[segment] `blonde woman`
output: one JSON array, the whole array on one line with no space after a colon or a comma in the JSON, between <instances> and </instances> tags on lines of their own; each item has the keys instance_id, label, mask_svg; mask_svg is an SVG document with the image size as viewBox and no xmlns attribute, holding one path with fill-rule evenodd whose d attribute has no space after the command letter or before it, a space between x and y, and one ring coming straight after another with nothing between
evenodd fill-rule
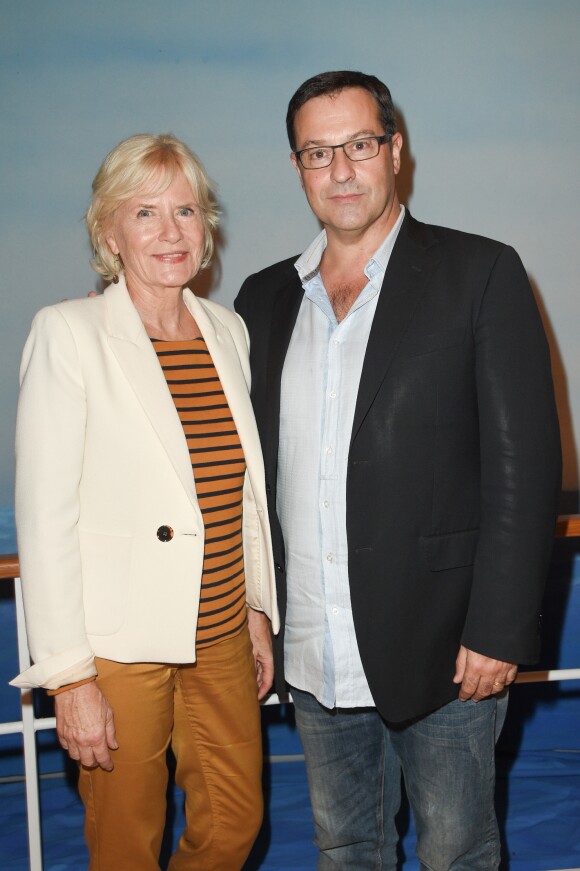
<instances>
[{"instance_id":1,"label":"blonde woman","mask_svg":"<svg viewBox=\"0 0 580 871\"><path fill-rule=\"evenodd\" d=\"M240 317L220 306L197 297L185 286L210 261L218 212L202 165L186 145L171 136L137 135L120 143L108 154L95 179L87 221L98 271L111 282L101 297L63 302L38 312L24 350L17 429L17 530L32 667L12 682L18 687L45 687L55 695L58 739L80 767L79 788L85 807L91 871L156 871L165 819L166 751L170 744L176 757L176 779L186 795L186 825L169 870L234 871L242 867L262 821L261 748L258 699L270 688L273 670L269 631L278 629L262 457L250 401L247 333Z\"/></svg>"}]
</instances>

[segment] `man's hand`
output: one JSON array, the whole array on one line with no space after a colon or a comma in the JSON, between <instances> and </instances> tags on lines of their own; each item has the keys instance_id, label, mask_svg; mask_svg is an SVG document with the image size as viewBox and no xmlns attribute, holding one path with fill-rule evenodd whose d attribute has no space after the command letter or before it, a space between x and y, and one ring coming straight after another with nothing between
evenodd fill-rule
<instances>
[{"instance_id":1,"label":"man's hand","mask_svg":"<svg viewBox=\"0 0 580 871\"><path fill-rule=\"evenodd\" d=\"M113 770L113 762L109 751L118 749L115 733L113 714L108 702L94 681L55 695L56 729L60 744L69 754L71 758L90 768L99 766L108 771Z\"/></svg>"},{"instance_id":2,"label":"man's hand","mask_svg":"<svg viewBox=\"0 0 580 871\"><path fill-rule=\"evenodd\" d=\"M503 691L504 687L513 683L517 674L518 666L512 663L496 660L477 653L461 645L456 661L456 671L453 681L460 685L459 699L463 701L470 699L478 701Z\"/></svg>"},{"instance_id":3,"label":"man's hand","mask_svg":"<svg viewBox=\"0 0 580 871\"><path fill-rule=\"evenodd\" d=\"M265 614L248 607L247 612L248 626L252 643L258 687L258 700L262 699L273 685L274 667L270 623Z\"/></svg>"}]
</instances>

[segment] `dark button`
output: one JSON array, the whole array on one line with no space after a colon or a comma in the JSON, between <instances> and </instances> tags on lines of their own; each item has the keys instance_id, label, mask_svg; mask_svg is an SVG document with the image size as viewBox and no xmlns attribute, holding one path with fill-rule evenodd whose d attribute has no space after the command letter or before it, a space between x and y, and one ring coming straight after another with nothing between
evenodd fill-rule
<instances>
[{"instance_id":1,"label":"dark button","mask_svg":"<svg viewBox=\"0 0 580 871\"><path fill-rule=\"evenodd\" d=\"M168 542L173 538L174 532L172 528L166 525L161 525L158 529L156 534L158 539L162 542Z\"/></svg>"},{"instance_id":2,"label":"dark button","mask_svg":"<svg viewBox=\"0 0 580 871\"><path fill-rule=\"evenodd\" d=\"M270 484L267 483L266 486L266 493L269 494L271 493L271 488Z\"/></svg>"},{"instance_id":3,"label":"dark button","mask_svg":"<svg viewBox=\"0 0 580 871\"><path fill-rule=\"evenodd\" d=\"M279 572L283 571L282 566L278 563L276 563L275 566L276 570L281 571Z\"/></svg>"}]
</instances>

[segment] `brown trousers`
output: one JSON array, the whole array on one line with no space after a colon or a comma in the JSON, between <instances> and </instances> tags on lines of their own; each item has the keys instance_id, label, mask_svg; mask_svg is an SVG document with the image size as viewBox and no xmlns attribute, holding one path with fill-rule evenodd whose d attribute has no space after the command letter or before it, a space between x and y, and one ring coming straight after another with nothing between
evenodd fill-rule
<instances>
[{"instance_id":1,"label":"brown trousers","mask_svg":"<svg viewBox=\"0 0 580 871\"><path fill-rule=\"evenodd\" d=\"M256 676L249 634L246 628L240 635L199 652L196 664L177 667L150 663L125 664L97 658L98 684L113 708L119 749L113 752L114 771L80 768L79 789L86 811L85 832L90 854L89 871L159 871L159 853L166 819L167 749L170 743L176 758L176 781L185 794L186 826L167 871L240 871L261 825L263 806L261 782L262 750Z\"/></svg>"}]
</instances>

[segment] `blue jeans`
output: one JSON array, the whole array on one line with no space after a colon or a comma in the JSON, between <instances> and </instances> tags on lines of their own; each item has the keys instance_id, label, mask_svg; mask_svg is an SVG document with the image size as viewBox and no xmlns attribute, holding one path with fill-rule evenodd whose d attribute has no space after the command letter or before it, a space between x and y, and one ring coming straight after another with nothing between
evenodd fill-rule
<instances>
[{"instance_id":1,"label":"blue jeans","mask_svg":"<svg viewBox=\"0 0 580 871\"><path fill-rule=\"evenodd\" d=\"M416 850L423 871L494 871L500 864L500 842L494 806L495 770L495 745L507 711L507 695L499 700L494 697L477 703L456 700L402 729L387 725L374 708L326 710L311 694L292 688L296 719L305 755L315 826L315 843L319 850L318 871L397 871L395 817L400 805L402 772L418 838Z\"/></svg>"}]
</instances>

